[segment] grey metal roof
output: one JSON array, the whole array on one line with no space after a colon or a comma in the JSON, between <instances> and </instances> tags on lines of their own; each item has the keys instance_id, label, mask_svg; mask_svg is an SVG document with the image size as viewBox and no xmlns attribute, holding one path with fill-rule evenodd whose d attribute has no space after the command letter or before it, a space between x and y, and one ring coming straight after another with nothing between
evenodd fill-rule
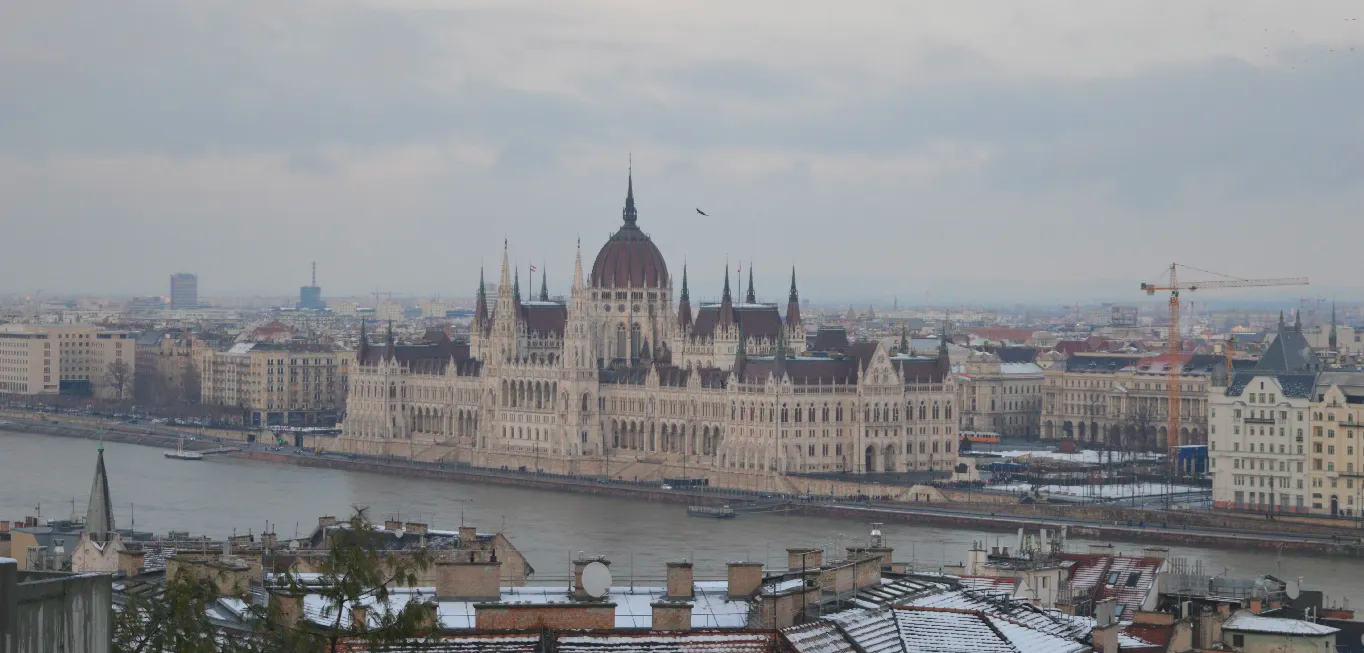
<instances>
[{"instance_id":1,"label":"grey metal roof","mask_svg":"<svg viewBox=\"0 0 1364 653\"><path fill-rule=\"evenodd\" d=\"M1315 372L1321 370L1321 362L1302 333L1292 328L1286 328L1279 331L1256 365L1255 370L1262 372L1283 372L1292 373Z\"/></svg>"}]
</instances>

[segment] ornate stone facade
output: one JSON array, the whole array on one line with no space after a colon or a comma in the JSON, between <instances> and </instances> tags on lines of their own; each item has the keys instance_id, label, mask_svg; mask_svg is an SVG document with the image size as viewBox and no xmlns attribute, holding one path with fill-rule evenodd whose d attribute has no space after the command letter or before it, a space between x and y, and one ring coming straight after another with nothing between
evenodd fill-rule
<instances>
[{"instance_id":1,"label":"ornate stone facade","mask_svg":"<svg viewBox=\"0 0 1364 653\"><path fill-rule=\"evenodd\" d=\"M467 346L434 333L418 344L397 345L390 334L381 346L362 338L350 384L347 417L338 447L354 452L631 479L706 478L718 485L797 492L809 485L792 481L790 474L949 470L956 464L955 388L944 342L936 356L908 356L877 342L854 342L842 351L809 351L793 271L785 320L776 304L757 303L750 276L746 301L733 302L727 269L721 303L700 305L693 317L685 269L675 304L673 278L655 244L639 229L631 181L619 231L611 237L585 275L579 247L569 299L551 302L543 288L538 299L523 301L505 249L496 299L491 303L480 280L477 309Z\"/></svg>"}]
</instances>

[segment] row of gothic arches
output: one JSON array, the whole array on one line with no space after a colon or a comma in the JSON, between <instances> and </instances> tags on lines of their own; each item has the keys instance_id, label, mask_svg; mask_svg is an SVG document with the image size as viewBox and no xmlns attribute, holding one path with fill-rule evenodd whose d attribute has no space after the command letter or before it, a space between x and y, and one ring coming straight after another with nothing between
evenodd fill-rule
<instances>
[{"instance_id":1,"label":"row of gothic arches","mask_svg":"<svg viewBox=\"0 0 1364 653\"><path fill-rule=\"evenodd\" d=\"M646 423L642 421L612 419L609 423L610 446L615 449L645 452L658 452L709 456L717 449L721 441L721 430L719 426L693 424L689 433L686 425Z\"/></svg>"},{"instance_id":2,"label":"row of gothic arches","mask_svg":"<svg viewBox=\"0 0 1364 653\"><path fill-rule=\"evenodd\" d=\"M502 380L501 405L508 408L537 409L552 409L557 407L557 381L529 380Z\"/></svg>"}]
</instances>

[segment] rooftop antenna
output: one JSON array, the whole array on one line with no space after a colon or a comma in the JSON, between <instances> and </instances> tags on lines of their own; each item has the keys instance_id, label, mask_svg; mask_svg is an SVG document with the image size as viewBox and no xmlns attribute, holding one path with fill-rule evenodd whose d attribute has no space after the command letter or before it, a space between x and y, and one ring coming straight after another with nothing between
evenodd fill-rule
<instances>
[{"instance_id":1,"label":"rooftop antenna","mask_svg":"<svg viewBox=\"0 0 1364 653\"><path fill-rule=\"evenodd\" d=\"M317 286L316 275L316 263L314 260L311 265L312 269L311 280L312 278L312 286Z\"/></svg>"}]
</instances>

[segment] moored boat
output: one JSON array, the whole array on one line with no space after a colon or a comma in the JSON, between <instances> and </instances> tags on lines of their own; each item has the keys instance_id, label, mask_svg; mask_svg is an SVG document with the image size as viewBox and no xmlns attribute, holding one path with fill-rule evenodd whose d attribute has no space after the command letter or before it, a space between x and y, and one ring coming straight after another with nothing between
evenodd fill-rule
<instances>
[{"instance_id":1,"label":"moored boat","mask_svg":"<svg viewBox=\"0 0 1364 653\"><path fill-rule=\"evenodd\" d=\"M720 507L706 506L688 506L688 516L726 519L734 518L738 515L729 505Z\"/></svg>"}]
</instances>

